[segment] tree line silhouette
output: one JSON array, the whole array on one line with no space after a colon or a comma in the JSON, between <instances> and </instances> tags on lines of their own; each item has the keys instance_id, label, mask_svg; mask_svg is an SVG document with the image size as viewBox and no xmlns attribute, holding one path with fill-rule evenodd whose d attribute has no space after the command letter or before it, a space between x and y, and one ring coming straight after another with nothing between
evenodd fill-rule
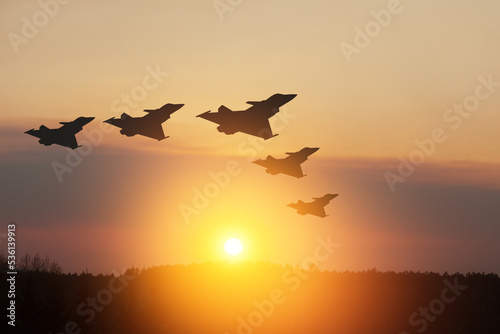
<instances>
[{"instance_id":1,"label":"tree line silhouette","mask_svg":"<svg viewBox=\"0 0 500 334\"><path fill-rule=\"evenodd\" d=\"M455 274L424 272L380 272L375 269L359 272L338 272L320 271L315 268L304 270L298 266L273 264L268 262L245 262L229 264L221 262L185 265L170 265L141 269L116 270L113 274L63 273L59 265L38 255L22 257L16 280L16 333L247 333L341 333L346 334L453 333L500 334L500 279L498 275L479 273ZM8 291L6 270L2 270L0 277L1 291ZM8 307L6 298L2 297L0 306L4 311ZM0 262L2 269L6 268L6 261L3 255ZM449 287L458 284L462 288L454 292Z\"/></svg>"},{"instance_id":2,"label":"tree line silhouette","mask_svg":"<svg viewBox=\"0 0 500 334\"><path fill-rule=\"evenodd\" d=\"M62 268L57 262L52 260L47 256L43 259L38 252L33 256L26 254L17 259L15 266L17 271L27 271L44 272L56 274L62 274L63 272ZM2 271L8 271L8 256L0 250L0 267Z\"/></svg>"}]
</instances>

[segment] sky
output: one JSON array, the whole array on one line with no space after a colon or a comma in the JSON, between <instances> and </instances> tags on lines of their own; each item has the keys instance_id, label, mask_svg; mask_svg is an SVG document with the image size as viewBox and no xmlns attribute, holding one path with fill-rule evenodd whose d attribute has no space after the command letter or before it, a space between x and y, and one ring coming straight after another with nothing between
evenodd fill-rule
<instances>
[{"instance_id":1,"label":"sky","mask_svg":"<svg viewBox=\"0 0 500 334\"><path fill-rule=\"evenodd\" d=\"M67 272L110 272L121 268L227 260L271 261L281 263L301 263L327 240L336 246L332 256L317 265L323 270L377 270L456 272L500 272L500 205L500 155L498 141L500 98L500 23L498 19L500 3L492 0L310 1L287 0L221 1L202 0L182 1L6 1L0 3L0 96L2 103L0 118L0 246L6 250L7 223L15 222L17 253L39 253L59 262ZM277 137L266 141L239 133L229 136L218 132L214 124L194 116L224 105L235 111L247 109L246 101L261 101L276 93L298 95L270 120ZM135 117L170 102L186 104L162 125L168 139L158 142L147 137L126 137L102 121L125 112ZM54 145L45 147L23 132L43 124L51 129L80 116L95 117L76 137L83 146L75 151ZM251 161L271 155L278 158L304 147L321 148L302 165L306 177L297 179L284 175L271 176ZM341 194L326 207L327 217L301 216L285 205L298 200L310 201L327 193ZM234 236L243 242L243 252L235 258L224 253L224 241Z\"/></svg>"}]
</instances>

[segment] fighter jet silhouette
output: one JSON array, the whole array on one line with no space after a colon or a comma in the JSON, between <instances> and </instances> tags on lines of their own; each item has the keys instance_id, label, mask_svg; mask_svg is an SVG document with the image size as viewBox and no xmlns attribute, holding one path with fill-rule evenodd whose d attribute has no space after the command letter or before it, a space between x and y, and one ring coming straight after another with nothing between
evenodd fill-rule
<instances>
[{"instance_id":1,"label":"fighter jet silhouette","mask_svg":"<svg viewBox=\"0 0 500 334\"><path fill-rule=\"evenodd\" d=\"M322 197L318 198L312 198L315 200L311 202L304 202L300 200L296 203L292 203L287 205L297 210L297 213L302 215L309 214L317 216L323 218L327 216L324 207L333 199L339 195L337 194L327 194Z\"/></svg>"},{"instance_id":2,"label":"fighter jet silhouette","mask_svg":"<svg viewBox=\"0 0 500 334\"><path fill-rule=\"evenodd\" d=\"M159 141L169 137L163 133L162 123L169 119L171 114L183 107L185 104L171 104L169 103L156 110L143 110L148 113L142 117L132 117L125 113L123 113L119 119L111 118L103 122L111 124L117 127L121 128L120 133L129 137L134 136L137 134L158 140Z\"/></svg>"},{"instance_id":3,"label":"fighter jet silhouette","mask_svg":"<svg viewBox=\"0 0 500 334\"><path fill-rule=\"evenodd\" d=\"M39 143L48 146L53 144L57 144L61 146L68 147L74 149L79 147L75 135L82 130L83 126L87 124L92 121L95 117L80 117L70 122L59 122L63 125L59 128L55 129L50 129L43 125L39 126L39 130L32 129L25 132L27 134L31 135L35 137L40 138Z\"/></svg>"},{"instance_id":4,"label":"fighter jet silhouette","mask_svg":"<svg viewBox=\"0 0 500 334\"><path fill-rule=\"evenodd\" d=\"M274 137L272 130L269 123L269 118L279 112L279 108L296 97L296 94L275 94L266 100L260 101L248 101L247 103L253 105L245 111L233 111L223 105L219 107L218 112L212 112L208 111L197 116L205 119L220 125L217 129L220 132L231 135L237 132L241 132L262 138L267 139Z\"/></svg>"},{"instance_id":5,"label":"fighter jet silhouette","mask_svg":"<svg viewBox=\"0 0 500 334\"><path fill-rule=\"evenodd\" d=\"M258 165L262 166L266 168L266 172L273 175L280 173L300 178L304 176L300 165L307 160L310 155L320 149L318 148L312 148L306 147L297 152L286 152L288 157L281 159L277 159L269 155L265 160L260 159L252 162Z\"/></svg>"}]
</instances>

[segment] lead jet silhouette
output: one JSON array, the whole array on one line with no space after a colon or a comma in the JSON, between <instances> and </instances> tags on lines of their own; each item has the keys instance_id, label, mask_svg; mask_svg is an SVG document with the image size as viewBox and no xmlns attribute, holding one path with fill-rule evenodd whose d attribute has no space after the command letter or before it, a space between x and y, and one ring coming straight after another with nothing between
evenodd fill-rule
<instances>
[{"instance_id":1,"label":"lead jet silhouette","mask_svg":"<svg viewBox=\"0 0 500 334\"><path fill-rule=\"evenodd\" d=\"M237 132L241 132L262 138L267 139L274 137L269 121L269 118L279 112L279 108L296 97L296 94L276 94L263 101L248 101L247 103L253 105L249 108L242 111L233 111L223 105L219 107L218 112L212 112L208 111L197 116L215 123L219 124L218 131L226 134L231 135Z\"/></svg>"},{"instance_id":2,"label":"lead jet silhouette","mask_svg":"<svg viewBox=\"0 0 500 334\"><path fill-rule=\"evenodd\" d=\"M171 114L183 107L185 104L172 104L168 103L158 109L152 110L143 110L148 113L142 117L132 117L125 113L123 113L119 119L115 119L114 117L104 121L117 127L121 128L120 133L130 137L138 134L147 137L159 140L160 141L169 137L164 135L162 123L169 119Z\"/></svg>"},{"instance_id":3,"label":"lead jet silhouette","mask_svg":"<svg viewBox=\"0 0 500 334\"><path fill-rule=\"evenodd\" d=\"M252 162L258 165L262 166L266 168L266 172L273 175L280 173L300 178L304 176L303 172L301 168L301 163L305 162L311 154L315 153L320 148L312 148L306 147L297 152L286 152L288 157L281 159L277 159L269 155L265 160L260 159Z\"/></svg>"},{"instance_id":4,"label":"lead jet silhouette","mask_svg":"<svg viewBox=\"0 0 500 334\"><path fill-rule=\"evenodd\" d=\"M293 203L286 205L295 209L296 209L298 214L304 215L309 214L317 216L323 218L327 216L324 207L333 199L339 195L337 194L327 194L322 197L318 198L312 198L315 200L311 202L304 202L300 200L296 203Z\"/></svg>"},{"instance_id":5,"label":"lead jet silhouette","mask_svg":"<svg viewBox=\"0 0 500 334\"><path fill-rule=\"evenodd\" d=\"M48 146L55 144L73 149L80 147L77 143L75 135L82 130L83 126L87 124L92 121L95 117L79 117L73 121L67 122L58 123L63 125L59 128L55 129L50 129L43 125L39 126L39 130L32 129L25 132L27 134L31 135L35 137L40 138L39 143Z\"/></svg>"}]
</instances>

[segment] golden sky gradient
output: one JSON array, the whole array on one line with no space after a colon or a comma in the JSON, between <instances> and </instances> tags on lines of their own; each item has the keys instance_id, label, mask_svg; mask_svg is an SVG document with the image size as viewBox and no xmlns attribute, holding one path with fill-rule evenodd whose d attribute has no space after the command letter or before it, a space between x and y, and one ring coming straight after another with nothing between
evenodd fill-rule
<instances>
[{"instance_id":1,"label":"golden sky gradient","mask_svg":"<svg viewBox=\"0 0 500 334\"><path fill-rule=\"evenodd\" d=\"M71 272L87 268L107 272L118 267L226 260L222 244L231 237L240 237L245 247L240 259L298 263L314 251L318 238L329 236L341 245L336 256L319 266L326 269L471 270L500 271L500 263L486 255L498 250L498 201L500 153L497 145L500 103L500 3L492 0L468 1L401 0L397 13L348 61L340 48L343 42L356 47L357 26L362 30L390 7L391 1L243 1L223 13L210 1L101 1L60 3L50 0L0 3L0 100L0 159L4 220L17 222L27 241L19 248L52 256ZM263 100L275 93L299 94L271 120L278 137L264 142L240 133L228 137L218 132L215 125L195 116L223 105L233 110L247 109L246 101ZM93 116L97 118L84 129L103 135L83 162L59 182L52 168L53 161L64 163L68 153L62 147L44 147L22 132L44 124L51 128L80 116ZM137 117L166 103L185 103L163 126L168 139L159 142L146 138L120 136L118 129L99 124L124 112ZM298 180L281 175L273 177L249 162L270 154L278 158L307 146L321 148L302 166L308 177ZM442 129L442 141L408 179L391 192L383 173L397 171L400 156L407 159L419 148L415 141L428 141L435 129ZM196 192L215 180L210 174L224 172L231 161L239 172L187 223L179 206L192 205ZM341 193L326 208L329 218L301 217L284 205L302 198L306 201L326 193ZM25 25L46 12L41 3L51 4L52 16L27 38ZM453 111L454 105L473 101L479 91L478 106L464 117ZM85 140L83 131L76 137Z\"/></svg>"}]
</instances>

